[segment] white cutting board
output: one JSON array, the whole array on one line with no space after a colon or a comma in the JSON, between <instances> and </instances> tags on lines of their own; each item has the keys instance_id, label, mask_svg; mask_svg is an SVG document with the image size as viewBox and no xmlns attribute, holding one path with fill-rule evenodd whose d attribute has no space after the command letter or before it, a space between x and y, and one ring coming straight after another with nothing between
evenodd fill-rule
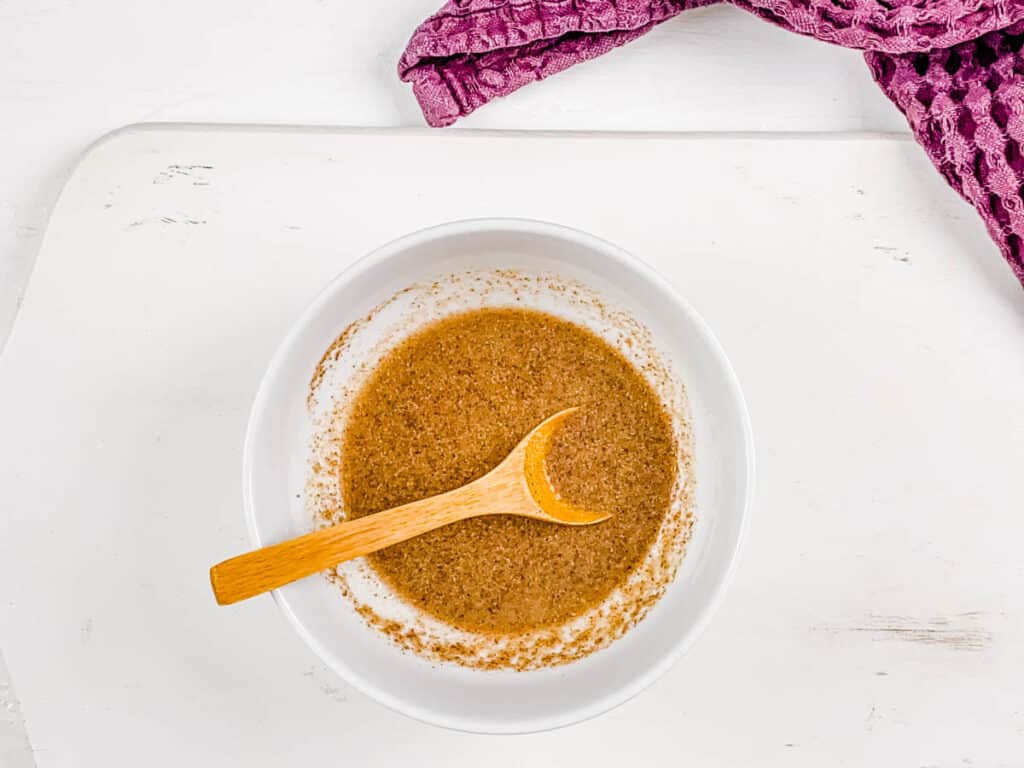
<instances>
[{"instance_id":1,"label":"white cutting board","mask_svg":"<svg viewBox=\"0 0 1024 768\"><path fill-rule=\"evenodd\" d=\"M912 142L882 137L814 138L559 135L152 126L128 128L95 145L74 173L54 212L20 317L0 366L0 637L39 766L322 765L664 765L1020 765L1024 749L1024 297L971 210L950 192ZM346 687L292 634L268 596L226 609L214 606L206 579L209 565L247 546L240 501L240 456L247 411L270 353L305 304L329 278L371 247L411 230L454 218L502 215L550 219L611 239L655 266L704 314L731 356L749 399L757 442L759 479L752 525L736 579L709 630L668 676L630 703L592 722L553 733L499 739L446 732L396 716Z\"/></svg>"}]
</instances>

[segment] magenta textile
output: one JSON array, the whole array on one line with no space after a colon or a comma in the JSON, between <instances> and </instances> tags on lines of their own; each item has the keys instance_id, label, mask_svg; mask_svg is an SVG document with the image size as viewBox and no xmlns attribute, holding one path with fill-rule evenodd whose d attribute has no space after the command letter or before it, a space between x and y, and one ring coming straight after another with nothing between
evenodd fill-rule
<instances>
[{"instance_id":1,"label":"magenta textile","mask_svg":"<svg viewBox=\"0 0 1024 768\"><path fill-rule=\"evenodd\" d=\"M792 32L863 51L876 82L906 116L919 142L947 181L975 207L1019 280L1024 284L1024 54L1024 0L726 0ZM654 26L688 9L725 0L450 0L415 31L401 59L398 73L412 86L429 125L446 126L492 100L640 37Z\"/></svg>"}]
</instances>

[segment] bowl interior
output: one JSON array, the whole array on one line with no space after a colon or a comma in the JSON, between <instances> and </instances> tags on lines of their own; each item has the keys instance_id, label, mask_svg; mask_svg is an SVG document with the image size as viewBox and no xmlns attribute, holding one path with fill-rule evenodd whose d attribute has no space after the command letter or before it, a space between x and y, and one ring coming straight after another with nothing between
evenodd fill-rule
<instances>
[{"instance_id":1,"label":"bowl interior","mask_svg":"<svg viewBox=\"0 0 1024 768\"><path fill-rule=\"evenodd\" d=\"M348 682L395 710L438 725L482 732L524 732L560 726L597 714L629 698L661 674L697 635L721 593L739 544L752 481L752 448L743 397L723 352L703 322L659 277L617 248L582 233L536 222L477 221L451 224L411 235L370 254L332 282L299 320L273 359L253 407L244 457L244 493L249 526L255 544L271 543L308 531L312 522L301 499L307 476L311 425L306 403L311 375L322 355L341 330L405 287L464 272L497 269L556 275L581 283L613 307L625 310L650 331L659 354L686 387L695 448L696 523L683 565L669 590L637 627L606 649L566 666L527 672L469 670L449 664L433 664L413 654L402 653L378 632L368 628L328 580L311 577L274 593L285 614L312 648Z\"/></svg>"}]
</instances>

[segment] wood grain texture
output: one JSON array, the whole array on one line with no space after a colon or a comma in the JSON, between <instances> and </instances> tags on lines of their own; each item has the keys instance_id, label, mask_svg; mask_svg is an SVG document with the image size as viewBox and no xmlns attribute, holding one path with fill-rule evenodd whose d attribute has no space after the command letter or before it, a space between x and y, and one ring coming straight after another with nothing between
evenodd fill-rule
<instances>
[{"instance_id":1,"label":"wood grain texture","mask_svg":"<svg viewBox=\"0 0 1024 768\"><path fill-rule=\"evenodd\" d=\"M545 458L550 450L555 432L577 409L569 408L552 415L528 433L499 465L481 478L454 490L323 529L226 560L210 569L211 585L218 604L231 604L271 590L329 568L345 561L363 556L455 522L484 515L511 514L567 525L587 525L607 519L608 515L580 509L563 500L552 485L545 469Z\"/></svg>"},{"instance_id":2,"label":"wood grain texture","mask_svg":"<svg viewBox=\"0 0 1024 768\"><path fill-rule=\"evenodd\" d=\"M347 560L359 557L460 520L488 513L492 508L481 504L480 489L471 484L453 491L312 532L308 534L229 559L210 569L210 582L219 605L231 604L268 591L327 569Z\"/></svg>"},{"instance_id":3,"label":"wood grain texture","mask_svg":"<svg viewBox=\"0 0 1024 768\"><path fill-rule=\"evenodd\" d=\"M846 626L823 626L822 630L831 633L860 633L876 642L892 641L918 643L937 646L952 650L982 652L987 650L993 642L993 634L988 625L996 618L977 611L966 611L947 616L933 616L881 615L870 613L861 621Z\"/></svg>"}]
</instances>

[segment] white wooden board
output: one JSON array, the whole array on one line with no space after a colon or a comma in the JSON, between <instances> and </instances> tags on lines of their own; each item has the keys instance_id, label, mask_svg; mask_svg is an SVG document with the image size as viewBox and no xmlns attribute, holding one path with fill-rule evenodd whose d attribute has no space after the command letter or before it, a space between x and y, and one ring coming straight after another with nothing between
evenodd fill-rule
<instances>
[{"instance_id":1,"label":"white wooden board","mask_svg":"<svg viewBox=\"0 0 1024 768\"><path fill-rule=\"evenodd\" d=\"M472 134L166 126L128 129L95 146L76 170L56 207L24 305L0 367L0 637L38 765L453 765L740 765L1019 765L1024 751L1024 530L1020 482L1024 459L1024 297L971 210L946 187L909 141L854 136L817 138ZM413 229L453 218L493 215L544 217L617 241L664 272L703 313L731 355L751 407L759 459L756 509L737 577L713 625L670 674L638 698L598 720L554 733L499 739L446 732L393 715L340 683L291 632L268 597L227 609L212 604L207 566L246 545L240 502L240 454L247 409L270 353L301 308L333 274L373 246Z\"/></svg>"}]
</instances>

